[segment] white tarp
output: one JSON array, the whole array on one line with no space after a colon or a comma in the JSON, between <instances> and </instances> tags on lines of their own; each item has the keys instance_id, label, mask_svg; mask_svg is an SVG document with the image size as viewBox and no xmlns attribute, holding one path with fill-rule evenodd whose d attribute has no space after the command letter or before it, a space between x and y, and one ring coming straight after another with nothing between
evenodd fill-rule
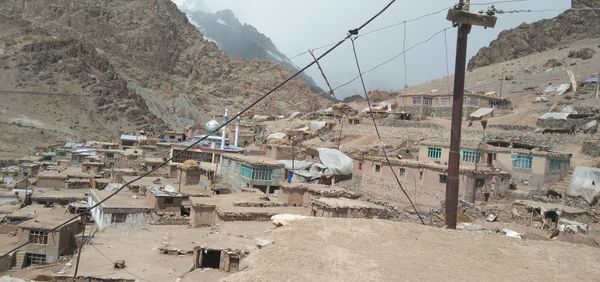
<instances>
[{"instance_id":1,"label":"white tarp","mask_svg":"<svg viewBox=\"0 0 600 282\"><path fill-rule=\"evenodd\" d=\"M279 160L278 163L283 164L284 164L285 168L286 169L291 170L289 169L298 170L305 170L310 168L313 164L314 163L310 162L295 160L293 162L293 169L292 166L292 160Z\"/></svg>"},{"instance_id":2,"label":"white tarp","mask_svg":"<svg viewBox=\"0 0 600 282\"><path fill-rule=\"evenodd\" d=\"M567 120L569 113L559 112L560 113L554 112L550 112L552 113L546 113L539 117L538 119L543 120L551 119L560 120Z\"/></svg>"},{"instance_id":3,"label":"white tarp","mask_svg":"<svg viewBox=\"0 0 600 282\"><path fill-rule=\"evenodd\" d=\"M590 204L596 196L600 195L600 169L596 168L588 167L576 167L572 177L571 183L567 190L567 194L571 196L582 196Z\"/></svg>"},{"instance_id":4,"label":"white tarp","mask_svg":"<svg viewBox=\"0 0 600 282\"><path fill-rule=\"evenodd\" d=\"M491 115L494 111L494 109L492 108L480 108L474 112L470 114L470 119L474 120L478 120Z\"/></svg>"},{"instance_id":5,"label":"white tarp","mask_svg":"<svg viewBox=\"0 0 600 282\"><path fill-rule=\"evenodd\" d=\"M321 163L328 167L328 173L334 175L347 175L352 174L353 166L353 160L342 152L336 149L322 148L318 148L319 156Z\"/></svg>"},{"instance_id":6,"label":"white tarp","mask_svg":"<svg viewBox=\"0 0 600 282\"><path fill-rule=\"evenodd\" d=\"M267 137L267 139L284 139L286 136L286 134L281 132L274 132L270 134Z\"/></svg>"},{"instance_id":7,"label":"white tarp","mask_svg":"<svg viewBox=\"0 0 600 282\"><path fill-rule=\"evenodd\" d=\"M545 94L552 94L561 95L568 91L571 88L571 84L567 83L563 84L562 84L554 86L552 85L547 87L544 91Z\"/></svg>"},{"instance_id":8,"label":"white tarp","mask_svg":"<svg viewBox=\"0 0 600 282\"><path fill-rule=\"evenodd\" d=\"M310 128L312 129L319 130L325 127L326 126L326 122L322 121L311 121L309 125Z\"/></svg>"}]
</instances>

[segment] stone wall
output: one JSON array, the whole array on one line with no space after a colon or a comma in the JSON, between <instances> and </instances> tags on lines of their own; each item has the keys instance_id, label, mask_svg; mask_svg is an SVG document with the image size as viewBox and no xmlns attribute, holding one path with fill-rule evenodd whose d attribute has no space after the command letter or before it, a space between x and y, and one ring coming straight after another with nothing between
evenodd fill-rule
<instances>
[{"instance_id":1,"label":"stone wall","mask_svg":"<svg viewBox=\"0 0 600 282\"><path fill-rule=\"evenodd\" d=\"M596 139L597 140L592 140L586 141L583 143L582 150L583 153L592 157L600 157L600 140Z\"/></svg>"}]
</instances>

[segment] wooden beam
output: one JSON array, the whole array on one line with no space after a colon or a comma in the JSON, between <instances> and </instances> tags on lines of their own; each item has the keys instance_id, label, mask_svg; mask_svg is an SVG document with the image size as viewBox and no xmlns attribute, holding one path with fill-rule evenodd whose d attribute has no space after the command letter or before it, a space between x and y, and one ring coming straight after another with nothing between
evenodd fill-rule
<instances>
[{"instance_id":1,"label":"wooden beam","mask_svg":"<svg viewBox=\"0 0 600 282\"><path fill-rule=\"evenodd\" d=\"M460 24L465 24L477 26L482 26L488 28L494 28L497 20L496 16L482 15L462 10L454 9L449 9L447 16L447 20Z\"/></svg>"}]
</instances>

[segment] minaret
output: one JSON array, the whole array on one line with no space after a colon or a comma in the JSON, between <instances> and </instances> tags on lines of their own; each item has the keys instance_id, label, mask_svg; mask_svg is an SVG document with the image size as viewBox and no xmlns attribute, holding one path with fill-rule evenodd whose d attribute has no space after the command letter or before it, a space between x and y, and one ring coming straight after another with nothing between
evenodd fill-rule
<instances>
[{"instance_id":1,"label":"minaret","mask_svg":"<svg viewBox=\"0 0 600 282\"><path fill-rule=\"evenodd\" d=\"M222 151L225 147L226 131L227 126L224 126L222 130L222 134L221 147ZM228 111L229 110L225 109L224 116L223 115L224 121L223 125L225 125L228 121Z\"/></svg>"},{"instance_id":2,"label":"minaret","mask_svg":"<svg viewBox=\"0 0 600 282\"><path fill-rule=\"evenodd\" d=\"M239 112L238 111L238 116L236 120L236 126L235 131L234 144L237 148L238 145L239 134L240 120L241 120L239 114L241 113Z\"/></svg>"}]
</instances>

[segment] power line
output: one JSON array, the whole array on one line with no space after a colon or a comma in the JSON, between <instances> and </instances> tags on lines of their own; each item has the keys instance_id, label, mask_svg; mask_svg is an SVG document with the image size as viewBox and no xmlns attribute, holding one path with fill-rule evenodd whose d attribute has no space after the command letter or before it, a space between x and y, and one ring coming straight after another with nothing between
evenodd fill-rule
<instances>
[{"instance_id":1,"label":"power line","mask_svg":"<svg viewBox=\"0 0 600 282\"><path fill-rule=\"evenodd\" d=\"M448 27L434 33L428 38L422 41L415 44L409 48L402 52L394 56L363 72L360 74L364 75L377 69L395 60L404 55L404 53L407 53L419 46L424 44L430 41L434 38L439 34L446 31L447 30L452 28L454 27ZM334 88L334 92L335 91L348 85L360 78L360 75L358 75L346 82L341 84ZM324 93L326 92L321 92Z\"/></svg>"},{"instance_id":2,"label":"power line","mask_svg":"<svg viewBox=\"0 0 600 282\"><path fill-rule=\"evenodd\" d=\"M351 37L351 33L357 33L389 8L397 0L391 0L385 7L359 27L353 30L315 60L309 63L304 67L289 77L272 89L260 97L230 119L226 121L214 131L218 131L224 128L232 122L255 106L287 83L295 78L307 69L314 65L317 61L325 57ZM82 213L76 215L53 228L48 230L48 233L53 232L78 218L96 208L114 196L127 187L143 178L148 176L167 164L175 158L178 157L191 149L203 141L207 139L208 136L203 136L198 140L189 145L182 150L175 154L147 172L126 183L102 200L88 208ZM34 241L40 235L30 237L28 241L0 255L0 259L5 257L9 254L20 249Z\"/></svg>"},{"instance_id":3,"label":"power line","mask_svg":"<svg viewBox=\"0 0 600 282\"><path fill-rule=\"evenodd\" d=\"M374 127L387 163L399 187L407 198L420 220L423 225L426 225L422 218L418 210L409 196L403 187L398 177L393 168L389 159L380 133L374 116L372 107L364 81L361 70L358 58L354 41L354 38L351 38L352 47L355 60L363 90L366 98L369 109L370 116L373 122Z\"/></svg>"}]
</instances>

